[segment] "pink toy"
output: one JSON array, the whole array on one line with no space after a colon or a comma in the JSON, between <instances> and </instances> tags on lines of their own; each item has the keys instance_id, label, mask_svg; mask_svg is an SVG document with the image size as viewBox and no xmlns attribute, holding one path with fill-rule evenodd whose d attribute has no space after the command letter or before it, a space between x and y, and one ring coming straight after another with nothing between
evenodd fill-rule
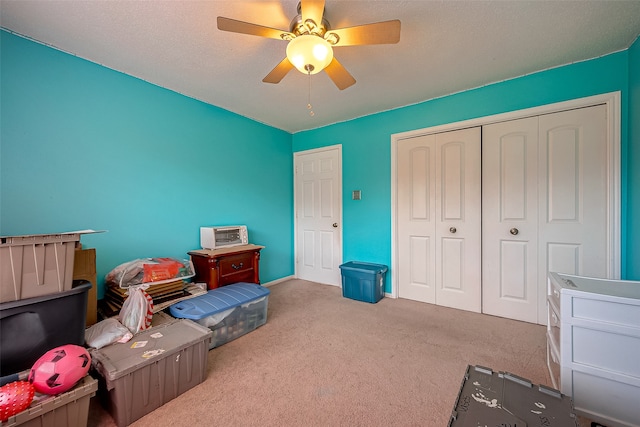
<instances>
[{"instance_id":1,"label":"pink toy","mask_svg":"<svg viewBox=\"0 0 640 427\"><path fill-rule=\"evenodd\" d=\"M85 348L76 345L68 344L53 349L48 351L37 360L31 369L28 380L32 383L38 392L52 395L62 393L70 389L81 379L87 374L91 364L91 359L89 354Z\"/></svg>"}]
</instances>

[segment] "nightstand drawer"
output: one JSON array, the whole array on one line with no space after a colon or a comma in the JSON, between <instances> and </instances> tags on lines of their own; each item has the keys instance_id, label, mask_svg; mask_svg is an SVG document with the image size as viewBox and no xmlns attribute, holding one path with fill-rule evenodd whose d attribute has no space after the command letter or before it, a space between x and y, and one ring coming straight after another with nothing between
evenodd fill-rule
<instances>
[{"instance_id":1,"label":"nightstand drawer","mask_svg":"<svg viewBox=\"0 0 640 427\"><path fill-rule=\"evenodd\" d=\"M231 255L220 259L220 274L223 276L238 273L253 269L253 265L252 261L253 253L242 253L244 254Z\"/></svg>"}]
</instances>

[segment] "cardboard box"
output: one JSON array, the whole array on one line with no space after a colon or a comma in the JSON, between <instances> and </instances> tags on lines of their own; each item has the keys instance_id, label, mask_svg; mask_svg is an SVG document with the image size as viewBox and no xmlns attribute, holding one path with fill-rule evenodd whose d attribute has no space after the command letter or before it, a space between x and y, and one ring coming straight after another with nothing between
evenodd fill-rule
<instances>
[{"instance_id":1,"label":"cardboard box","mask_svg":"<svg viewBox=\"0 0 640 427\"><path fill-rule=\"evenodd\" d=\"M96 249L76 249L75 253L73 269L73 280L85 280L90 282L92 286L88 293L87 305L86 326L88 327L96 323L97 323L97 283L96 260Z\"/></svg>"}]
</instances>

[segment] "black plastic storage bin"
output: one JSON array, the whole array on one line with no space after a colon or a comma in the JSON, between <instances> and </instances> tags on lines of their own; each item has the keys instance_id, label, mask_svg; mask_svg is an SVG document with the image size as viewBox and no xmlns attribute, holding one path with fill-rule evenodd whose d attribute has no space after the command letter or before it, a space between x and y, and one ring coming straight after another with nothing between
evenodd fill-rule
<instances>
[{"instance_id":1,"label":"black plastic storage bin","mask_svg":"<svg viewBox=\"0 0 640 427\"><path fill-rule=\"evenodd\" d=\"M384 297L385 275L388 269L386 265L352 261L341 265L340 266L342 277L342 287L343 297L371 303L375 303Z\"/></svg>"},{"instance_id":2,"label":"black plastic storage bin","mask_svg":"<svg viewBox=\"0 0 640 427\"><path fill-rule=\"evenodd\" d=\"M50 349L67 344L84 345L84 338L88 292L92 285L86 281L74 282L74 287L67 291L31 298L8 302L0 304L0 376L6 376L30 369L37 359Z\"/></svg>"}]
</instances>

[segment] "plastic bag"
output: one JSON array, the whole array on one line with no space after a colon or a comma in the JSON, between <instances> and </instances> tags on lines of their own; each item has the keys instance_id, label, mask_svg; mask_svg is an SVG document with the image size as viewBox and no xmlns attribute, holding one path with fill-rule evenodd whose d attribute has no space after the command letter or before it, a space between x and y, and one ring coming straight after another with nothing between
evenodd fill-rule
<instances>
[{"instance_id":1,"label":"plastic bag","mask_svg":"<svg viewBox=\"0 0 640 427\"><path fill-rule=\"evenodd\" d=\"M150 258L138 259L119 265L106 275L105 279L108 286L118 286L122 288L147 284L159 284L193 277L195 273L192 263L190 261L163 257L165 258Z\"/></svg>"},{"instance_id":2,"label":"plastic bag","mask_svg":"<svg viewBox=\"0 0 640 427\"><path fill-rule=\"evenodd\" d=\"M129 290L129 295L124 302L119 315L120 322L130 330L134 334L135 334L150 327L153 315L153 302L151 297L140 287L136 287Z\"/></svg>"},{"instance_id":3,"label":"plastic bag","mask_svg":"<svg viewBox=\"0 0 640 427\"><path fill-rule=\"evenodd\" d=\"M180 271L184 266L181 262L168 258L155 258L156 263L148 263L143 265L143 282L147 283L150 282L155 282L170 279L177 277Z\"/></svg>"},{"instance_id":4,"label":"plastic bag","mask_svg":"<svg viewBox=\"0 0 640 427\"><path fill-rule=\"evenodd\" d=\"M94 348L99 349L107 345L117 342L124 343L128 341L132 338L132 334L127 327L123 325L115 318L109 318L97 323L86 329L85 334L85 341L88 346Z\"/></svg>"}]
</instances>

